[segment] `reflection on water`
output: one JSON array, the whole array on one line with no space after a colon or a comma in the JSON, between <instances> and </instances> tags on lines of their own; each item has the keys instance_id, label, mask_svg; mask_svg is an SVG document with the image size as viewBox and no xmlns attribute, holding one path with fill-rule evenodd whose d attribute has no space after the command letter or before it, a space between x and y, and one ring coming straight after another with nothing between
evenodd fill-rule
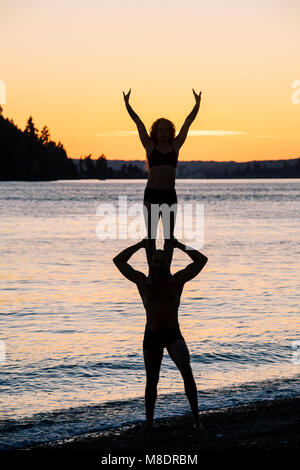
<instances>
[{"instance_id":1,"label":"reflection on water","mask_svg":"<svg viewBox=\"0 0 300 470\"><path fill-rule=\"evenodd\" d=\"M135 240L99 240L96 235L98 205L103 202L118 203L118 195L127 195L129 203L141 203L145 181L80 181L48 182L0 182L1 240L1 287L0 308L1 338L6 344L6 365L0 365L2 417L22 417L38 412L132 397L144 397L145 376L142 348L145 313L136 286L123 278L112 262L112 257ZM209 259L203 271L184 287L178 321L191 353L192 366L199 391L266 379L294 376L299 373L299 364L292 364L292 341L299 339L299 260L300 180L177 180L178 201L196 201L204 203L205 219L203 252ZM158 389L159 394L184 390L181 375L165 350ZM191 260L183 253L175 249L172 273L185 266ZM146 272L145 254L142 250L133 256L132 265Z\"/></svg>"}]
</instances>

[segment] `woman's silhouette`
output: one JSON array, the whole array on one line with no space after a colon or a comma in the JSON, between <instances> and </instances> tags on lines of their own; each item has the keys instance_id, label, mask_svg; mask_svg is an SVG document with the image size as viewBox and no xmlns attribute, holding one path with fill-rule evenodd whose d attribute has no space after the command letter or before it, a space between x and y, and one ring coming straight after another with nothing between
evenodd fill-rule
<instances>
[{"instance_id":1,"label":"woman's silhouette","mask_svg":"<svg viewBox=\"0 0 300 470\"><path fill-rule=\"evenodd\" d=\"M144 193L144 212L145 224L147 229L146 252L149 269L150 270L152 255L156 248L156 235L159 218L162 215L162 219L164 238L164 249L168 255L169 262L171 266L173 251L173 245L171 241L174 237L174 228L176 219L177 205L177 198L175 186L175 180L179 149L183 144L187 136L188 130L199 110L201 98L201 91L198 96L193 89L193 92L196 102L193 109L186 119L178 135L175 138L175 126L171 121L165 118L159 118L151 126L149 136L143 123L139 117L133 110L129 103L130 89L127 95L123 92L125 104L129 114L136 124L139 134L140 139L146 151L147 158L148 176L147 184ZM166 212L156 211L155 206L165 203L169 206L170 210Z\"/></svg>"}]
</instances>

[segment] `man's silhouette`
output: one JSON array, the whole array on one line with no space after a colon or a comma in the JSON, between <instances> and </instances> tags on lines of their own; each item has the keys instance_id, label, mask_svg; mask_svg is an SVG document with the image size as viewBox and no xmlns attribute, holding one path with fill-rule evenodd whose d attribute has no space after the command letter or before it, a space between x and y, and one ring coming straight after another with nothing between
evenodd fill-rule
<instances>
[{"instance_id":1,"label":"man's silhouette","mask_svg":"<svg viewBox=\"0 0 300 470\"><path fill-rule=\"evenodd\" d=\"M141 248L146 248L145 239L127 248L113 258L113 262L125 277L136 284L145 307L147 319L144 333L143 350L146 373L145 401L147 428L152 428L155 403L157 396L157 386L164 347L166 347L171 358L178 368L184 381L184 387L193 415L193 429L204 429L199 420L198 409L197 390L191 367L189 350L181 333L178 321L178 310L184 284L196 276L204 268L208 258L198 251L181 243L173 237L173 247L181 250L188 254L193 261L188 266L172 275L170 271L170 266L166 252L159 249L153 252L149 269L149 276L151 276L151 283L144 273L134 269L128 262L131 256Z\"/></svg>"}]
</instances>

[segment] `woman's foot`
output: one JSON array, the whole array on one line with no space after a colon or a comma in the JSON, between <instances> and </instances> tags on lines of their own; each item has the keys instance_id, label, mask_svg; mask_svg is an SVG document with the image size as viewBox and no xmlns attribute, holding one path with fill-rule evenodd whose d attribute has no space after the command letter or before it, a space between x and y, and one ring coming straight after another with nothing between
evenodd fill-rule
<instances>
[{"instance_id":1,"label":"woman's foot","mask_svg":"<svg viewBox=\"0 0 300 470\"><path fill-rule=\"evenodd\" d=\"M150 271L146 280L146 284L151 284L152 282L152 275Z\"/></svg>"}]
</instances>

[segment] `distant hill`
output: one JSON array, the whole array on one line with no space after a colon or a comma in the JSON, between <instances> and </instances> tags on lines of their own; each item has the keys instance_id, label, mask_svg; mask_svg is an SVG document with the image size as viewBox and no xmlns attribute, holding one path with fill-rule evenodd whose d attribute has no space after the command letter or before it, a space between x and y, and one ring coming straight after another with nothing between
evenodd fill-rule
<instances>
[{"instance_id":1,"label":"distant hill","mask_svg":"<svg viewBox=\"0 0 300 470\"><path fill-rule=\"evenodd\" d=\"M198 161L194 160L188 161L179 161L177 169L176 177L185 179L212 178L266 177L300 177L300 158L292 158L290 159L268 160L253 160L245 162L225 161ZM121 171L122 165L131 164L143 171L146 171L145 160L111 160L107 159L107 167L115 171ZM72 159L78 168L80 159Z\"/></svg>"}]
</instances>

